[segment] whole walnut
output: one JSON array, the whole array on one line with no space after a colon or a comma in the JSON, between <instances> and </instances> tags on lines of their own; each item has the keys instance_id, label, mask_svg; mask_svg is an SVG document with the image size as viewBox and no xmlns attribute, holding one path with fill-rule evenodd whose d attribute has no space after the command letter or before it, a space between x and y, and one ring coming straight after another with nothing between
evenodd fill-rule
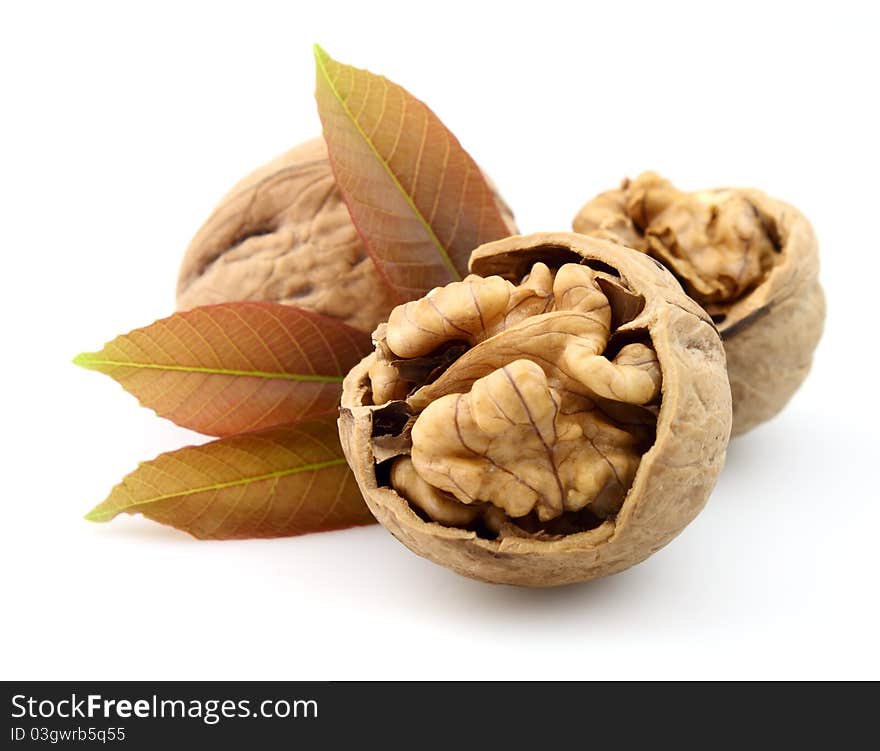
<instances>
[{"instance_id":1,"label":"whole walnut","mask_svg":"<svg viewBox=\"0 0 880 751\"><path fill-rule=\"evenodd\" d=\"M184 256L177 286L177 308L184 310L203 305L236 300L271 301L294 305L340 319L360 331L370 332L386 318L394 304L394 296L381 279L356 230L335 182L323 137L303 143L260 168L239 182L223 199L192 240ZM513 215L496 192L499 207L512 233L516 231Z\"/></svg>"},{"instance_id":2,"label":"whole walnut","mask_svg":"<svg viewBox=\"0 0 880 751\"><path fill-rule=\"evenodd\" d=\"M726 350L733 403L733 435L743 433L777 414L805 379L822 332L825 312L824 296L818 280L818 251L816 238L808 221L798 210L755 189L720 189L683 193L655 173L648 172L587 202L573 221L574 231L618 242L648 254L670 269L691 297L703 305L718 326Z\"/></svg>"},{"instance_id":3,"label":"whole walnut","mask_svg":"<svg viewBox=\"0 0 880 751\"><path fill-rule=\"evenodd\" d=\"M703 507L723 465L731 424L730 394L721 339L708 314L686 295L669 271L648 256L609 242L569 232L512 237L484 245L471 254L471 276L396 308L373 335L377 349L350 372L344 383L339 425L344 451L369 507L380 522L413 551L458 573L488 582L535 586L567 584L618 572L646 558L676 536Z\"/></svg>"}]
</instances>

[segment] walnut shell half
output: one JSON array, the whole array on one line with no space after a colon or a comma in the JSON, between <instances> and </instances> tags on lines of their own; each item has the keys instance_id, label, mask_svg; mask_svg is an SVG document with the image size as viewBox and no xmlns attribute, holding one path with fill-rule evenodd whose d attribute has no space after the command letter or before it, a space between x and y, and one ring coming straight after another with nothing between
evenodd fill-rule
<instances>
[{"instance_id":1,"label":"walnut shell half","mask_svg":"<svg viewBox=\"0 0 880 751\"><path fill-rule=\"evenodd\" d=\"M431 291L425 298L397 307L373 335L377 350L355 367L345 379L339 423L343 448L368 505L379 521L414 552L464 575L488 582L542 587L565 584L616 573L648 557L676 536L702 509L722 467L731 426L731 404L722 343L711 318L685 294L671 274L648 256L609 242L572 233L550 233L508 238L479 247L471 256L472 277Z\"/></svg>"},{"instance_id":2,"label":"walnut shell half","mask_svg":"<svg viewBox=\"0 0 880 751\"><path fill-rule=\"evenodd\" d=\"M705 307L717 324L726 349L733 402L733 435L741 434L776 415L785 405L808 374L823 327L825 312L824 296L818 280L818 247L811 225L798 210L755 189L720 189L684 193L654 173L646 172L633 181L625 180L619 189L608 191L587 202L573 221L575 231L627 245L648 254L669 267L688 293Z\"/></svg>"},{"instance_id":3,"label":"walnut shell half","mask_svg":"<svg viewBox=\"0 0 880 751\"><path fill-rule=\"evenodd\" d=\"M357 329L370 333L387 316L394 304L392 294L380 278L356 230L334 179L323 137L303 143L260 168L239 182L223 199L192 240L184 256L177 286L177 308L184 310L203 305L235 300L269 301L290 304L340 319ZM516 231L512 213L496 192L497 202L512 233Z\"/></svg>"}]
</instances>

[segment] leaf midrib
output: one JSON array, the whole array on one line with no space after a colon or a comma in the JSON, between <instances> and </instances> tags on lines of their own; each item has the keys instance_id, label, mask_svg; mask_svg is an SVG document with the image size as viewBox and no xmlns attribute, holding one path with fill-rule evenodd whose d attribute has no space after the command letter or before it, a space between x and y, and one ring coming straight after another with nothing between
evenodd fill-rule
<instances>
[{"instance_id":1,"label":"leaf midrib","mask_svg":"<svg viewBox=\"0 0 880 751\"><path fill-rule=\"evenodd\" d=\"M80 355L73 359L75 364L84 368L98 370L102 367L127 367L139 369L148 369L178 372L186 372L235 377L252 377L277 380L285 380L303 382L334 383L343 383L344 376L290 373L253 370L244 370L196 366L161 364L93 358L88 355Z\"/></svg>"},{"instance_id":2,"label":"leaf midrib","mask_svg":"<svg viewBox=\"0 0 880 751\"><path fill-rule=\"evenodd\" d=\"M437 249L442 260L452 275L454 281L460 281L462 278L445 248L437 236L430 224L416 205L411 197L403 187L395 174L357 121L350 109L339 93L329 75L325 65L325 59L341 64L331 58L328 53L315 43L314 48L316 63L326 83L354 126L405 200Z\"/></svg>"},{"instance_id":3,"label":"leaf midrib","mask_svg":"<svg viewBox=\"0 0 880 751\"><path fill-rule=\"evenodd\" d=\"M309 471L318 471L331 467L346 464L346 458L338 458L336 459L299 466L251 477L247 477L236 480L213 484L201 487L155 496L138 501L116 509L102 509L107 500L88 513L84 518L90 521L108 521L123 511L145 505L207 492L217 491L232 487L274 479Z\"/></svg>"}]
</instances>

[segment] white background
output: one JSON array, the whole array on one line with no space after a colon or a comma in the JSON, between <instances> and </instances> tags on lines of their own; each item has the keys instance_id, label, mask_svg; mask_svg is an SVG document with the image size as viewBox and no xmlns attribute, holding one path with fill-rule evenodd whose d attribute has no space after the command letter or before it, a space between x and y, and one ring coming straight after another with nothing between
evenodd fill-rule
<instances>
[{"instance_id":1,"label":"white background","mask_svg":"<svg viewBox=\"0 0 880 751\"><path fill-rule=\"evenodd\" d=\"M628 3L340 2L323 3L4 3L0 12L0 206L2 210L2 561L1 678L814 678L879 677L877 392L878 160L878 14L873 3ZM252 168L318 132L311 44L317 40L338 60L386 74L429 103L497 182L525 231L565 229L583 201L650 167L688 189L726 184L755 185L798 206L813 220L820 239L829 316L811 377L781 416L731 445L727 467L705 512L673 543L642 565L604 581L543 592L472 583L413 555L379 527L272 541L204 543L136 517L96 526L80 518L139 460L203 439L153 416L109 379L71 366L72 355L172 312L177 266L188 241L222 194Z\"/></svg>"}]
</instances>

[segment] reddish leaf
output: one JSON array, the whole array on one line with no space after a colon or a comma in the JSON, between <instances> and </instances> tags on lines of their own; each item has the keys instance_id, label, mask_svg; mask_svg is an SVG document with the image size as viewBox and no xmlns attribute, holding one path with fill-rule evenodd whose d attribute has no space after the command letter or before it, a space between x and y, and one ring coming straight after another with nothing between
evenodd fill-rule
<instances>
[{"instance_id":1,"label":"reddish leaf","mask_svg":"<svg viewBox=\"0 0 880 751\"><path fill-rule=\"evenodd\" d=\"M201 539L230 539L289 536L373 523L374 519L368 511L342 453L334 419L327 419L235 436L163 454L152 461L143 463L112 490L108 498L85 517L93 521L108 521L120 513L141 514L149 519L181 529Z\"/></svg>"},{"instance_id":2,"label":"reddish leaf","mask_svg":"<svg viewBox=\"0 0 880 751\"><path fill-rule=\"evenodd\" d=\"M74 363L110 375L145 405L179 425L210 435L223 436L297 422L336 412L343 377L371 348L370 337L336 320L281 304L249 302L237 302L203 307L177 314L113 339L100 352L78 355Z\"/></svg>"},{"instance_id":3,"label":"reddish leaf","mask_svg":"<svg viewBox=\"0 0 880 751\"><path fill-rule=\"evenodd\" d=\"M491 189L476 164L430 109L399 86L380 76L336 62L317 45L315 51L317 70L316 98L334 174L354 223L377 266L401 300L417 299L434 287L465 277L470 252L482 243L509 235Z\"/></svg>"}]
</instances>

